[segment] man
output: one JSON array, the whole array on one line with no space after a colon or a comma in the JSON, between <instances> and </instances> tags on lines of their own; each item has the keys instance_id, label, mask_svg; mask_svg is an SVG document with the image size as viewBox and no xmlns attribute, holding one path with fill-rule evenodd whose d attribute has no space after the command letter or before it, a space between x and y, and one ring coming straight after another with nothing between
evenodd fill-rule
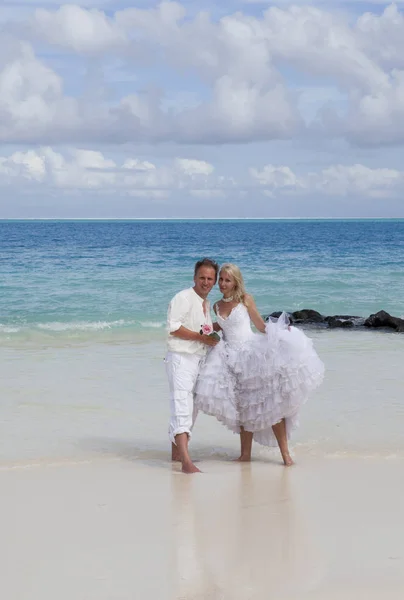
<instances>
[{"instance_id":1,"label":"man","mask_svg":"<svg viewBox=\"0 0 404 600\"><path fill-rule=\"evenodd\" d=\"M199 370L199 366L209 347L217 344L219 340L209 336L208 332L213 330L208 295L216 282L219 268L216 262L205 258L195 264L194 273L194 286L180 292L174 296L169 305L167 322L168 334L168 350L166 358L166 366L170 392L170 413L169 436L172 443L172 460L180 460L182 464L182 472L187 473L201 472L193 463L188 452L188 444L191 433L193 417L193 392Z\"/></svg>"}]
</instances>

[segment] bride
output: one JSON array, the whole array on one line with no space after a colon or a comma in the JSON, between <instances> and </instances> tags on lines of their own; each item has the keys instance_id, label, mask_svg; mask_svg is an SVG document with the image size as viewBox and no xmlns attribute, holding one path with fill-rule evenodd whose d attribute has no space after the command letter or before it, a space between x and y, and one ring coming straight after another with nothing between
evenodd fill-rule
<instances>
[{"instance_id":1,"label":"bride","mask_svg":"<svg viewBox=\"0 0 404 600\"><path fill-rule=\"evenodd\" d=\"M223 297L213 306L217 319L217 328L223 331L223 339L208 354L199 374L194 396L195 408L215 417L233 432L240 434L241 452L239 461L251 461L252 439L266 447L278 444L285 465L290 466L294 463L289 453L288 442L291 431L298 425L298 410L306 400L309 393L321 383L324 372L324 366L312 346L312 342L300 330L289 326L286 314L282 313L278 320L265 323L257 309L253 297L246 292L242 275L237 265L227 263L222 266L219 276L219 287ZM261 334L252 332L251 321Z\"/></svg>"}]
</instances>

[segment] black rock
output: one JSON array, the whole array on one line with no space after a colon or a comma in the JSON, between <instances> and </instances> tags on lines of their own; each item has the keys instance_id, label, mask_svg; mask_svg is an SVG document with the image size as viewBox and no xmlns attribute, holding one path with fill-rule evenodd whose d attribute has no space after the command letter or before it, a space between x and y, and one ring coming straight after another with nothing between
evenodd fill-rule
<instances>
[{"instance_id":1,"label":"black rock","mask_svg":"<svg viewBox=\"0 0 404 600\"><path fill-rule=\"evenodd\" d=\"M288 315L291 324L295 324L308 327L313 326L322 328L354 328L356 329L365 327L370 328L379 328L392 329L397 332L404 332L404 319L392 316L383 310L371 315L366 319L362 317L350 315L340 315L324 316L312 309L303 309L303 310L291 312L284 311L275 311L270 314L263 317L266 322L272 317L277 318L284 312Z\"/></svg>"},{"instance_id":2,"label":"black rock","mask_svg":"<svg viewBox=\"0 0 404 600\"><path fill-rule=\"evenodd\" d=\"M332 316L328 316L323 320L328 324L329 328L346 328L359 327L364 325L365 320L363 317L348 315L334 315Z\"/></svg>"},{"instance_id":3,"label":"black rock","mask_svg":"<svg viewBox=\"0 0 404 600\"><path fill-rule=\"evenodd\" d=\"M354 327L354 323L352 320L346 319L341 319L336 316L332 316L330 317L326 317L325 321L326 320L328 324L329 328L350 328Z\"/></svg>"},{"instance_id":4,"label":"black rock","mask_svg":"<svg viewBox=\"0 0 404 600\"><path fill-rule=\"evenodd\" d=\"M385 311L383 310L371 315L365 320L364 325L369 328L389 328L393 329L398 332L404 332L404 320L397 317L394 317Z\"/></svg>"},{"instance_id":5,"label":"black rock","mask_svg":"<svg viewBox=\"0 0 404 600\"><path fill-rule=\"evenodd\" d=\"M293 312L292 315L293 321L296 323L324 323L324 316L318 312L314 310L308 309L304 309L302 310Z\"/></svg>"}]
</instances>

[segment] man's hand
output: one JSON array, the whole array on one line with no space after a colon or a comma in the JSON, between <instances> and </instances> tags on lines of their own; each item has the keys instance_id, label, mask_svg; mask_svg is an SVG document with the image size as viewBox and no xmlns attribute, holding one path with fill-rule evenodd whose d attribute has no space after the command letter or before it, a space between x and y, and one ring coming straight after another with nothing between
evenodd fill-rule
<instances>
[{"instance_id":1,"label":"man's hand","mask_svg":"<svg viewBox=\"0 0 404 600\"><path fill-rule=\"evenodd\" d=\"M211 335L201 334L181 326L177 331L171 332L171 335L180 339L202 343L209 346L215 346L220 340L217 335Z\"/></svg>"},{"instance_id":2,"label":"man's hand","mask_svg":"<svg viewBox=\"0 0 404 600\"><path fill-rule=\"evenodd\" d=\"M205 344L213 347L217 345L219 342L221 340L216 338L218 337L202 334L204 335L200 335L200 341Z\"/></svg>"}]
</instances>

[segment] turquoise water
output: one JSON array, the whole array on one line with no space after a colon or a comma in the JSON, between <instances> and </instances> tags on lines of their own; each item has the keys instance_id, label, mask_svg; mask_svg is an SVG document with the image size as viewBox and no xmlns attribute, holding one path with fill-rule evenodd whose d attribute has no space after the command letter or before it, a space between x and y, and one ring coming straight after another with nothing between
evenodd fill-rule
<instances>
[{"instance_id":1,"label":"turquoise water","mask_svg":"<svg viewBox=\"0 0 404 600\"><path fill-rule=\"evenodd\" d=\"M242 221L0 221L0 343L33 340L131 339L135 341L163 336L167 304L174 293L192 283L193 262L206 255L220 262L236 262L243 271L249 291L255 296L259 309L264 313L284 309L313 308L325 314L349 313L365 316L382 308L398 316L403 315L404 269L404 220L274 220ZM216 287L210 297L214 299L220 295Z\"/></svg>"}]
</instances>

